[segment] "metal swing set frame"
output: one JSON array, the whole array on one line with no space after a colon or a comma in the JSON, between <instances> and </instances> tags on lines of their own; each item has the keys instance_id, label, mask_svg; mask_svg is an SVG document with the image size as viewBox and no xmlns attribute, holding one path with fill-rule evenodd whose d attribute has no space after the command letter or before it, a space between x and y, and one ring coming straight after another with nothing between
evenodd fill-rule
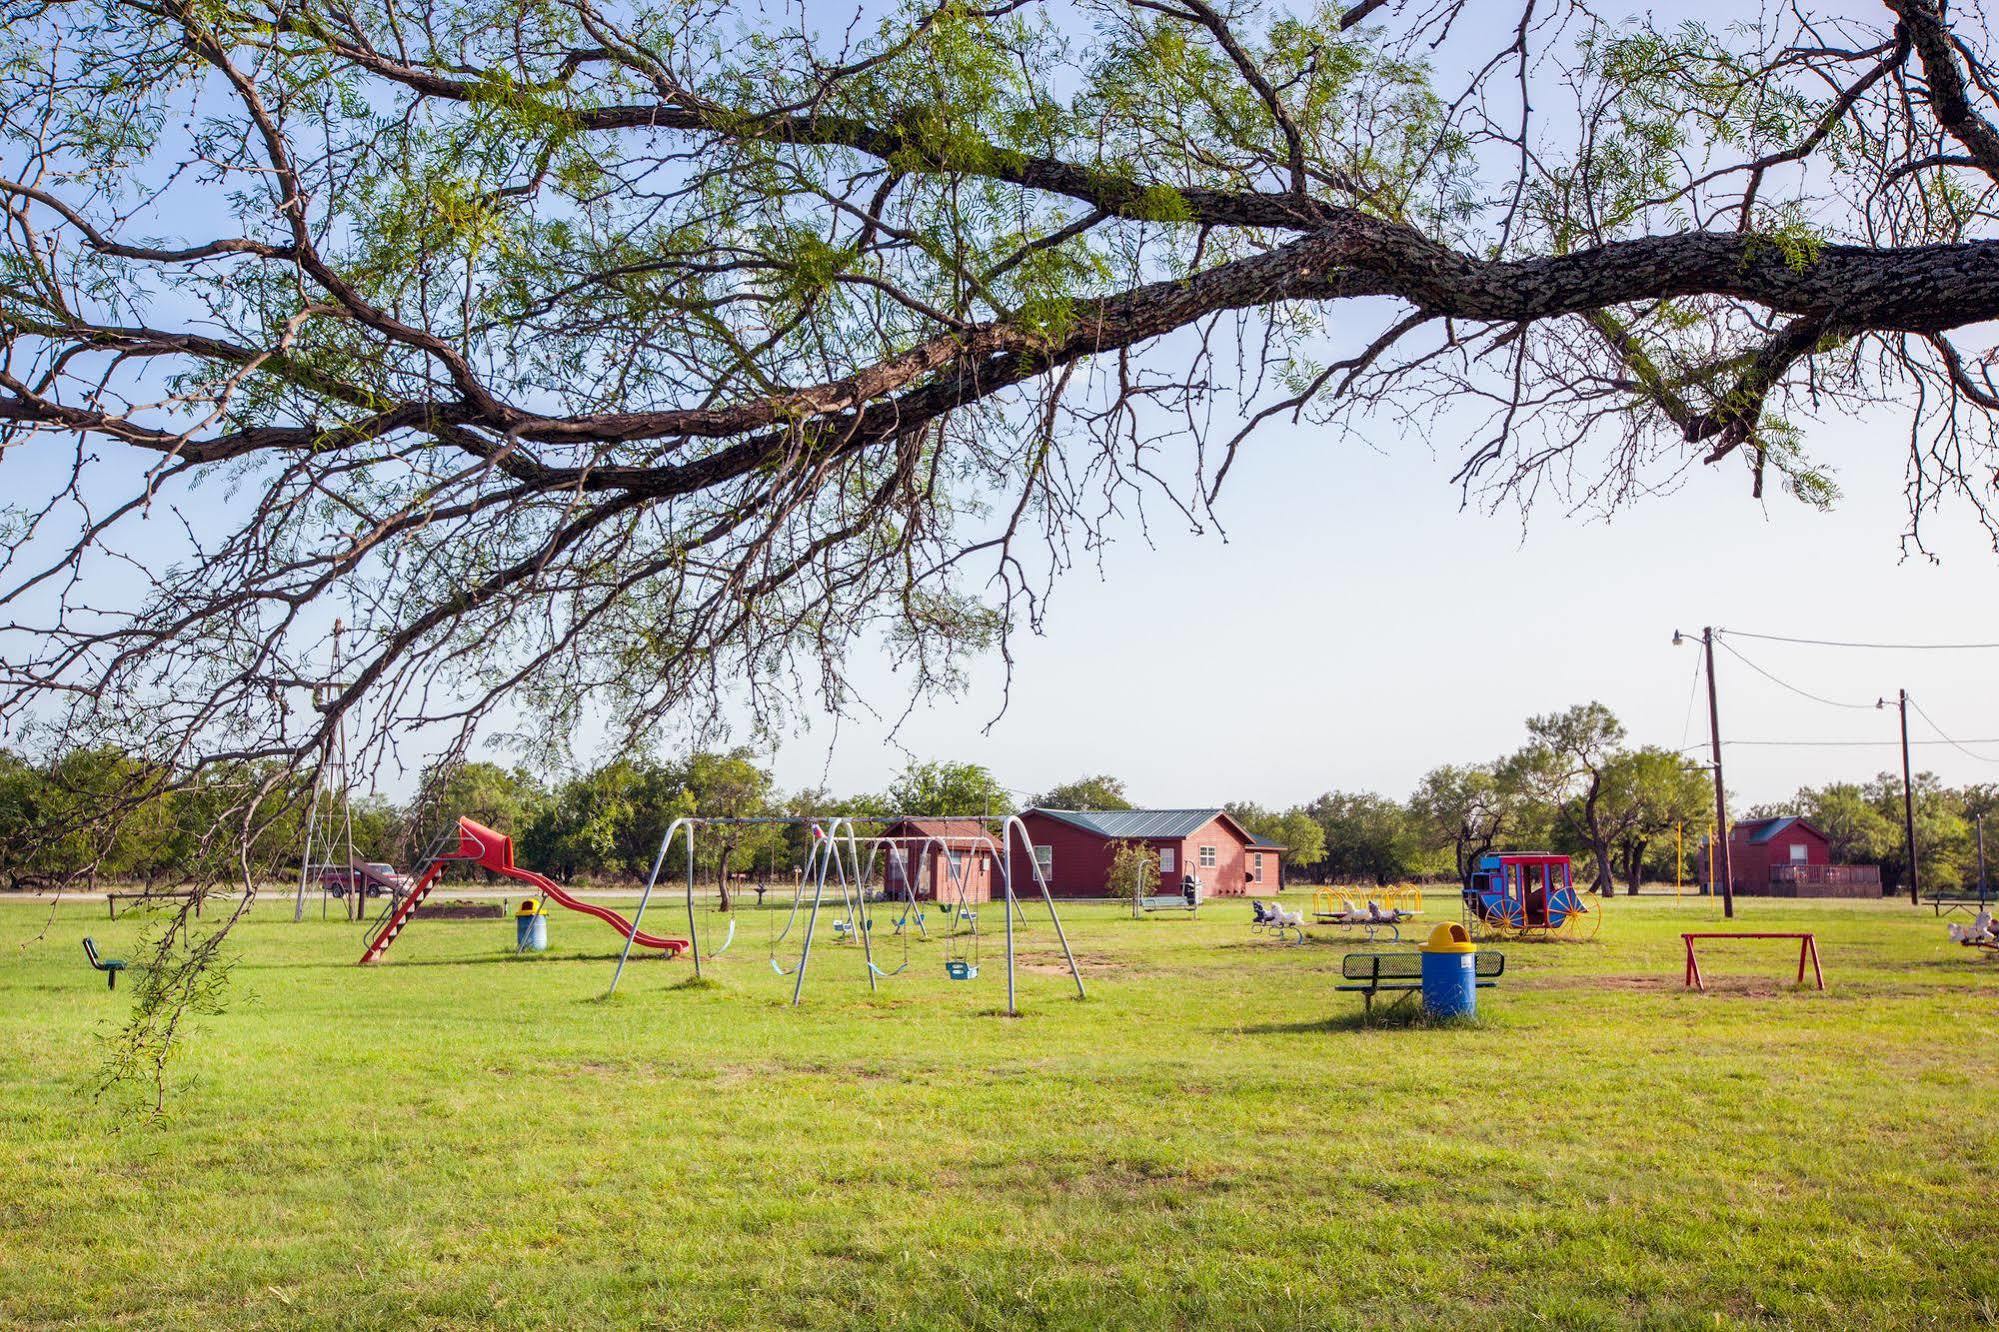
<instances>
[{"instance_id":1,"label":"metal swing set frame","mask_svg":"<svg viewBox=\"0 0 1999 1332\"><path fill-rule=\"evenodd\" d=\"M892 822L879 817L826 816L709 817L693 815L673 819L663 836L605 997L614 995L671 849L677 840L685 839L687 873L684 888L690 952L697 978L703 974L704 955L695 902L695 834L702 827L758 825L803 826L812 829L812 852L796 886L789 918L773 942L772 964L780 973L795 976L791 1006L800 1007L819 921L830 880L860 941L870 991L879 990L879 981L908 969L908 940L905 932L903 965L887 971L875 962L867 890L877 856L883 846L986 851L999 868L1005 913L1006 1014L1018 1014L1016 920L1027 921L1015 890L1014 855L1017 840L1053 926L1079 1000L1088 996L1045 876L1033 855L1031 838L1017 815L999 821L1001 843L988 836L868 836L856 832L856 822ZM776 945L788 936L803 905L808 882L812 894L796 966L788 974L775 958ZM958 937L957 920L966 907L964 876L970 872L968 868L948 877L956 886L951 937ZM705 952L707 957L720 956L734 941L737 923L732 919L722 946ZM970 929L971 947L978 946L975 912ZM860 849L864 841L870 848L864 867ZM906 911L897 931L902 933L909 918ZM977 975L975 962L963 979Z\"/></svg>"},{"instance_id":2,"label":"metal swing set frame","mask_svg":"<svg viewBox=\"0 0 1999 1332\"><path fill-rule=\"evenodd\" d=\"M864 841L869 849L854 878L863 927L871 931L872 917L867 911L868 893L883 849L890 853L884 868L884 889L879 901L901 902L901 913L894 921L894 934L903 940L903 961L891 971L869 960L873 974L886 978L909 969L909 926L913 919L916 931L928 942L929 932L911 866L940 854L945 860L941 883L934 873L930 876L931 900L950 911L950 924L945 937L953 942L969 934L973 951L977 948L977 914L973 909L968 885L973 862L969 855L987 854L997 866L1001 854L988 835L931 834L875 835L856 840L849 826L847 841L850 856L858 856L858 841ZM842 873L843 905L849 917L835 922L836 938L851 942L856 933L851 923L855 916ZM975 955L964 970L947 961L947 972L955 979L976 979L977 963ZM887 889L890 867L901 881L903 896L897 897ZM1024 923L1025 917L1016 901L1013 913ZM772 957L772 966L782 974L790 974ZM791 920L774 943L789 934ZM802 880L794 904L802 898ZM954 873L952 861L961 861ZM837 838L828 841L837 847Z\"/></svg>"}]
</instances>

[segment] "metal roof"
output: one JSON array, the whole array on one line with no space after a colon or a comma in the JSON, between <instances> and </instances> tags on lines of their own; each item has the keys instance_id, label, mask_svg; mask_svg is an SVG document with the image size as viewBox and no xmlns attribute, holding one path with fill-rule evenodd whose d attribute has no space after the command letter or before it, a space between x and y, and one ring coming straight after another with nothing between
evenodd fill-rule
<instances>
[{"instance_id":1,"label":"metal roof","mask_svg":"<svg viewBox=\"0 0 1999 1332\"><path fill-rule=\"evenodd\" d=\"M1739 833L1749 830L1744 840L1751 844L1762 844L1766 843L1794 826L1801 826L1824 840L1824 834L1800 816L1781 816L1765 819L1740 821L1735 824L1735 831Z\"/></svg>"},{"instance_id":2,"label":"metal roof","mask_svg":"<svg viewBox=\"0 0 1999 1332\"><path fill-rule=\"evenodd\" d=\"M962 838L984 836L991 838L994 834L990 822L977 816L940 816L904 815L889 821L884 826L887 833L893 836L898 829L907 829L916 834L929 836Z\"/></svg>"},{"instance_id":3,"label":"metal roof","mask_svg":"<svg viewBox=\"0 0 1999 1332\"><path fill-rule=\"evenodd\" d=\"M1121 839L1170 839L1186 837L1223 813L1223 809L1088 810L1078 811L1037 808L1034 812L1106 838Z\"/></svg>"}]
</instances>

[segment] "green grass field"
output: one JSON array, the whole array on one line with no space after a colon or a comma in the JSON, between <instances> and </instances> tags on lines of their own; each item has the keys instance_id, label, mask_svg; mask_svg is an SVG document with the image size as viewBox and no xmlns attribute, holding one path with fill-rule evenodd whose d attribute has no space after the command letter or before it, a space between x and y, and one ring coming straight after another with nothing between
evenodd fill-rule
<instances>
[{"instance_id":1,"label":"green grass field","mask_svg":"<svg viewBox=\"0 0 1999 1332\"><path fill-rule=\"evenodd\" d=\"M379 969L358 969L359 929L264 908L240 926L227 1011L200 1021L163 1122L147 1123L130 1094L91 1094L128 996L84 967L80 937L132 956L144 920L105 921L101 904L66 906L39 941L47 907L0 905L0 1326L88 1328L1053 1327L1972 1327L1999 1324L1999 1066L1994 1039L1999 963L1947 943L1940 923L1903 905L1745 903L1737 928L1815 928L1830 990L1793 990L1794 949L1782 943L1715 948L1707 996L1681 991L1679 931L1717 921L1713 903L1620 899L1594 944L1510 945L1507 975L1471 1028L1360 1020L1357 996L1333 993L1345 939L1282 947L1249 935L1240 904L1134 923L1103 904L1065 912L1092 994L1072 999L1044 920L1023 938L1022 1018L1005 1019L996 931L978 983L947 982L936 942L872 998L853 950L823 942L802 1011L766 962L767 918L752 911L709 987L686 987L686 962L635 962L613 1004L601 1003L617 936L594 920L558 912L548 956L514 959L511 921L418 922Z\"/></svg>"}]
</instances>

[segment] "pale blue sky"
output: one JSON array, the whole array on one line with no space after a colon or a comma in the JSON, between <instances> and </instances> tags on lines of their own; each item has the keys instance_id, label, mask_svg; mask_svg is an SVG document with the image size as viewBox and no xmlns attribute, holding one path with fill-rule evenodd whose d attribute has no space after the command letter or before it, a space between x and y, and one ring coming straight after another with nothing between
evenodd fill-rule
<instances>
[{"instance_id":1,"label":"pale blue sky","mask_svg":"<svg viewBox=\"0 0 1999 1332\"><path fill-rule=\"evenodd\" d=\"M1706 740L1705 712L1688 710L1696 649L1669 645L1672 629L1714 625L1778 634L1886 641L1999 640L1999 562L1964 515L1930 520L1927 533L1943 562L1901 556L1903 423L1888 419L1810 427L1811 446L1836 465L1848 497L1829 515L1782 497L1753 501L1740 468L1700 469L1679 493L1645 503L1611 522L1566 520L1555 504L1536 510L1524 535L1518 513L1460 512L1447 450L1390 442L1377 451L1305 429L1274 429L1241 462L1222 500L1229 540L1156 530L1154 550L1128 538L1108 554L1102 579L1080 570L1060 584L1045 637L1021 642L1011 707L986 735L998 699L999 663L987 663L966 699L921 710L901 727L900 742L919 755L979 761L1027 792L1090 770L1123 776L1138 801L1170 805L1249 799L1285 805L1337 787L1405 794L1432 765L1493 757L1521 744L1525 716L1599 698L1626 720L1634 742L1677 746ZM1906 686L1943 728L1960 737L1999 736L1998 653L1887 653L1825 650L1743 641L1736 645L1760 665L1817 694L1861 703ZM1719 667L1725 735L1747 739L1894 739L1893 713L1832 708L1792 696L1723 652ZM1743 802L1765 801L1834 777L1866 778L1898 761L1895 750L1737 747L1724 756L1732 789ZM784 746L775 766L787 786L827 779L836 790L879 788L895 758L881 748L885 728L847 721L829 758L824 730ZM1920 763L1954 781L1999 780L1999 743L1983 763L1940 744L1919 748ZM885 705L895 697L886 672L862 671ZM1505 647L1471 658L1469 643Z\"/></svg>"}]
</instances>

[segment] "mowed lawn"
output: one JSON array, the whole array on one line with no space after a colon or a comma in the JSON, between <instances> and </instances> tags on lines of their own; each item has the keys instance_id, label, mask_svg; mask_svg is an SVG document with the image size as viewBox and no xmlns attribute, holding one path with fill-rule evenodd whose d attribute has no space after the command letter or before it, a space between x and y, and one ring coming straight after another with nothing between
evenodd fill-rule
<instances>
[{"instance_id":1,"label":"mowed lawn","mask_svg":"<svg viewBox=\"0 0 1999 1332\"><path fill-rule=\"evenodd\" d=\"M239 928L227 1011L199 1021L162 1123L92 1089L129 996L84 967L80 937L130 957L146 924L85 903L63 908L0 905L0 1326L88 1328L1055 1327L1978 1327L1999 1321L1999 961L1949 944L1931 912L1892 904L1744 903L1734 928L1816 929L1830 989L1794 990L1795 948L1780 942L1715 948L1709 995L1682 992L1679 930L1721 927L1713 902L1620 898L1594 944L1509 944L1507 973L1472 1028L1359 1022L1359 998L1335 992L1342 953L1366 946L1325 929L1297 948L1251 936L1240 903L1135 923L1102 903L1065 912L1091 990L1072 998L1044 918L1023 935L1022 1018L1005 1019L996 909L975 983L947 981L942 943L915 944L911 968L870 996L858 958L825 928L802 1011L767 961L768 914L748 912L710 987L686 987L687 962L635 961L614 1003L602 1003L617 936L596 921L557 911L548 956L514 959L511 921L417 922L381 967L358 969L358 926L290 919L271 902ZM1425 919L1455 918L1442 894Z\"/></svg>"}]
</instances>

